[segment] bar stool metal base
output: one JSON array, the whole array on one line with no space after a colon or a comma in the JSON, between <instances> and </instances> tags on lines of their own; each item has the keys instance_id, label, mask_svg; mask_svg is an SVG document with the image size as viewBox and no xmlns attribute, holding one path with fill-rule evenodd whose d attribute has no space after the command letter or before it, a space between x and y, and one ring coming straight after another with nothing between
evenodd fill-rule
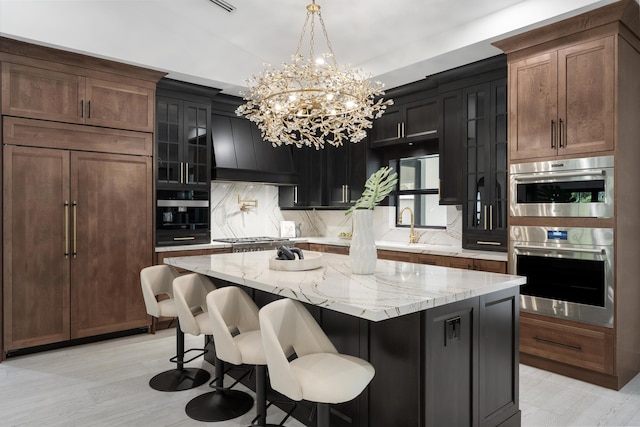
<instances>
[{"instance_id":1,"label":"bar stool metal base","mask_svg":"<svg viewBox=\"0 0 640 427\"><path fill-rule=\"evenodd\" d=\"M253 406L253 398L248 394L244 392L236 390L216 390L196 397L187 403L185 410L186 414L191 418L199 421L208 422L213 422L229 420L240 416L248 412Z\"/></svg>"},{"instance_id":2,"label":"bar stool metal base","mask_svg":"<svg viewBox=\"0 0 640 427\"><path fill-rule=\"evenodd\" d=\"M149 382L150 387L159 391L170 392L188 390L199 386L209 381L210 377L210 373L204 369L194 368L185 368L181 369L173 369L155 375Z\"/></svg>"}]
</instances>

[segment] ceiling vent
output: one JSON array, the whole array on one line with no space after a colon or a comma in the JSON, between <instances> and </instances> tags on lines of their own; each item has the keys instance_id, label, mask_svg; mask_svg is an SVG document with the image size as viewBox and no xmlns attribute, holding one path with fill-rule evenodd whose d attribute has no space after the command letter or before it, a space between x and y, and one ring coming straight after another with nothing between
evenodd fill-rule
<instances>
[{"instance_id":1,"label":"ceiling vent","mask_svg":"<svg viewBox=\"0 0 640 427\"><path fill-rule=\"evenodd\" d=\"M236 10L236 7L227 2L223 0L210 0L212 3L218 6L223 9L229 13L231 13Z\"/></svg>"}]
</instances>

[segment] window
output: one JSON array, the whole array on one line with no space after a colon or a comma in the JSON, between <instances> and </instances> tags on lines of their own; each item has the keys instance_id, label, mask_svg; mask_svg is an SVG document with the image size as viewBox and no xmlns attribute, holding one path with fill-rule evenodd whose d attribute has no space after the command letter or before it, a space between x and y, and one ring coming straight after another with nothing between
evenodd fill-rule
<instances>
[{"instance_id":1,"label":"window","mask_svg":"<svg viewBox=\"0 0 640 427\"><path fill-rule=\"evenodd\" d=\"M398 215L406 206L414 212L414 226L419 227L447 227L446 206L439 206L439 155L429 155L418 157L401 159L394 162L394 169L398 171L399 181L397 195L396 211ZM405 212L403 216L403 226L409 226L409 214Z\"/></svg>"}]
</instances>

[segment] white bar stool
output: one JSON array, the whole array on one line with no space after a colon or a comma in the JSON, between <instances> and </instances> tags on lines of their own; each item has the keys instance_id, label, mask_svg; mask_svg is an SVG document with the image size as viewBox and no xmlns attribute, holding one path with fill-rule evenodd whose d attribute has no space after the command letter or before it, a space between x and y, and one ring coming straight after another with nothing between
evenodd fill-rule
<instances>
[{"instance_id":1,"label":"white bar stool","mask_svg":"<svg viewBox=\"0 0 640 427\"><path fill-rule=\"evenodd\" d=\"M250 364L256 366L256 417L253 421L260 427L281 425L289 416L293 409L284 417L280 424L266 424L267 408L266 400L267 388L267 370L258 315L259 309L252 299L240 288L233 286L228 286L215 290L207 295L208 314L212 325L217 357L226 362L236 365Z\"/></svg>"},{"instance_id":2,"label":"white bar stool","mask_svg":"<svg viewBox=\"0 0 640 427\"><path fill-rule=\"evenodd\" d=\"M317 403L317 411L318 415L317 426L330 427L329 404L343 403L352 400L362 392L374 377L375 371L372 365L363 359L338 353L334 346L309 312L300 302L285 298L266 305L258 312L265 354L272 388L295 401L306 400ZM295 352L296 358L289 362L287 354L291 349Z\"/></svg>"},{"instance_id":3,"label":"white bar stool","mask_svg":"<svg viewBox=\"0 0 640 427\"><path fill-rule=\"evenodd\" d=\"M248 393L223 387L224 373L224 362L217 357L218 349L216 345L215 371L216 375L214 391L197 396L187 403L185 411L190 418L200 421L209 422L224 421L232 419L242 415L249 411L253 405L253 399ZM191 273L174 279L173 286L177 312L184 332L197 336L202 335L213 336L213 329L208 315L206 296L216 288L207 277L196 273Z\"/></svg>"},{"instance_id":4,"label":"white bar stool","mask_svg":"<svg viewBox=\"0 0 640 427\"><path fill-rule=\"evenodd\" d=\"M154 318L153 325L159 317L178 317L173 296L173 289L172 284L174 279L180 275L173 267L166 265L156 265L141 269L140 275L142 291L147 313ZM149 385L155 390L168 392L192 389L206 383L210 377L209 372L203 369L195 368L184 368L184 364L192 360L185 361L184 357L186 353L200 349L191 349L185 352L184 345L184 335L178 320L176 326L176 355L169 360L177 365L176 369L169 370L158 374L151 378ZM169 298L158 301L157 296L165 295Z\"/></svg>"}]
</instances>

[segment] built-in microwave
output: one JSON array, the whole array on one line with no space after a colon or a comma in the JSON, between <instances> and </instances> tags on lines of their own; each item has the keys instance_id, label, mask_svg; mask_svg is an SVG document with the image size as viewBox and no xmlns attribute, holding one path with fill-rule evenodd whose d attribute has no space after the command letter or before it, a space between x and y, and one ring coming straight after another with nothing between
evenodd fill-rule
<instances>
[{"instance_id":1,"label":"built-in microwave","mask_svg":"<svg viewBox=\"0 0 640 427\"><path fill-rule=\"evenodd\" d=\"M609 218L614 217L614 156L594 157L512 164L510 168L510 212L511 216L586 217Z\"/></svg>"},{"instance_id":2,"label":"built-in microwave","mask_svg":"<svg viewBox=\"0 0 640 427\"><path fill-rule=\"evenodd\" d=\"M156 246L163 246L193 244L210 243L210 207L208 191L188 191L158 190L157 194L158 198L156 205Z\"/></svg>"}]
</instances>

